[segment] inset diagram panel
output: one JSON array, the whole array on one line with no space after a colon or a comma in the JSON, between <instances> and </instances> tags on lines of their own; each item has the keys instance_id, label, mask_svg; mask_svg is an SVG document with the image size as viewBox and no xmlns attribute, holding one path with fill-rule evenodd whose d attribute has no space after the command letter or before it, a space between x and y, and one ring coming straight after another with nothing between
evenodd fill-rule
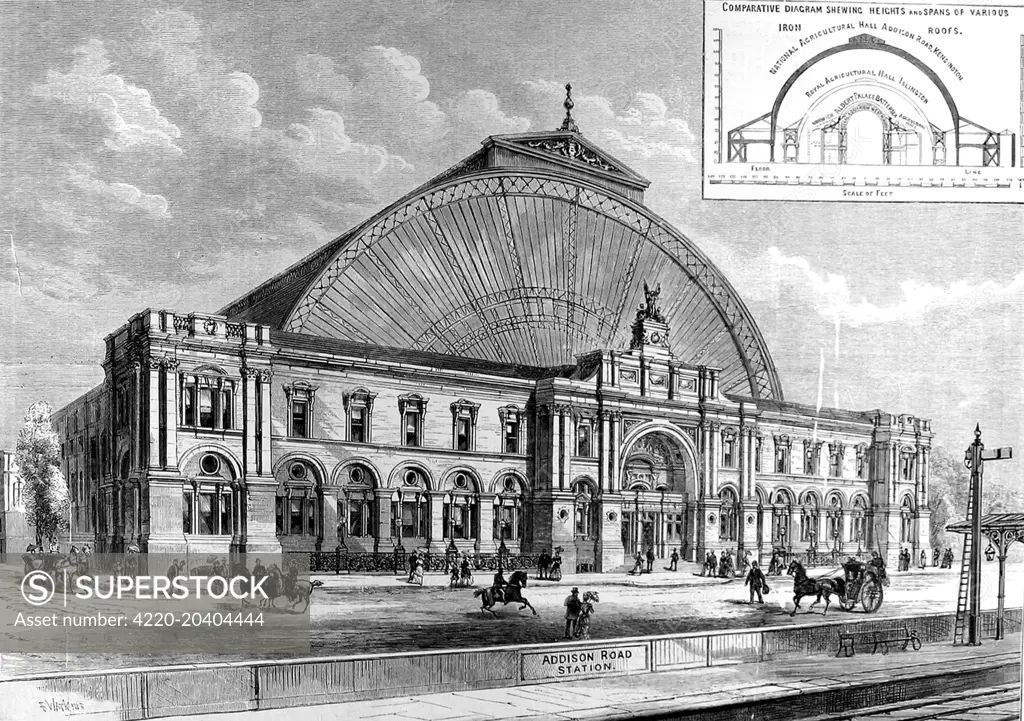
<instances>
[{"instance_id":1,"label":"inset diagram panel","mask_svg":"<svg viewBox=\"0 0 1024 721\"><path fill-rule=\"evenodd\" d=\"M705 1L704 118L704 198L715 199L955 202L1024 202L1024 175L1021 171L1024 114L1024 8L1020 5L845 2L764 3Z\"/></svg>"}]
</instances>

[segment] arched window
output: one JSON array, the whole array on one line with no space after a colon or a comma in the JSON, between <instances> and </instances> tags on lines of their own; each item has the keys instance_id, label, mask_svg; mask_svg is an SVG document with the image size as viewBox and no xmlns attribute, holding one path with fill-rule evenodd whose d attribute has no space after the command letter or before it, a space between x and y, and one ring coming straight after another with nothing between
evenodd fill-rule
<instances>
[{"instance_id":1,"label":"arched window","mask_svg":"<svg viewBox=\"0 0 1024 721\"><path fill-rule=\"evenodd\" d=\"M522 540L524 536L523 488L518 478L512 474L508 474L501 479L499 493L494 497L493 536L495 541L503 540L516 541Z\"/></svg>"},{"instance_id":2,"label":"arched window","mask_svg":"<svg viewBox=\"0 0 1024 721\"><path fill-rule=\"evenodd\" d=\"M577 480L573 485L575 520L575 537L582 539L596 538L599 532L599 520L598 515L599 507L591 484L585 480Z\"/></svg>"},{"instance_id":3,"label":"arched window","mask_svg":"<svg viewBox=\"0 0 1024 721\"><path fill-rule=\"evenodd\" d=\"M196 461L191 462L186 472L190 482L185 485L183 492L182 528L185 535L234 535L237 531L237 487L232 469L227 460L218 453L207 452L200 455ZM128 459L126 455L123 460L126 464Z\"/></svg>"},{"instance_id":4,"label":"arched window","mask_svg":"<svg viewBox=\"0 0 1024 721\"><path fill-rule=\"evenodd\" d=\"M904 496L900 509L901 525L901 543L912 543L914 539L913 536L913 505L910 496Z\"/></svg>"},{"instance_id":5,"label":"arched window","mask_svg":"<svg viewBox=\"0 0 1024 721\"><path fill-rule=\"evenodd\" d=\"M392 536L399 539L408 538L426 538L429 534L429 513L426 478L421 470L413 468L406 468L400 473L401 485L392 495Z\"/></svg>"},{"instance_id":6,"label":"arched window","mask_svg":"<svg viewBox=\"0 0 1024 721\"><path fill-rule=\"evenodd\" d=\"M863 496L858 496L854 498L852 505L852 536L851 541L856 541L859 548L865 539L865 518L867 509L867 505Z\"/></svg>"},{"instance_id":7,"label":"arched window","mask_svg":"<svg viewBox=\"0 0 1024 721\"><path fill-rule=\"evenodd\" d=\"M478 488L475 479L467 472L459 471L448 479L445 490L443 513L443 526L444 538L452 540L477 540L479 536L478 526L479 520Z\"/></svg>"},{"instance_id":8,"label":"arched window","mask_svg":"<svg viewBox=\"0 0 1024 721\"><path fill-rule=\"evenodd\" d=\"M811 493L807 493L804 497L801 510L801 541L808 543L813 547L817 542L819 515L819 509L817 497Z\"/></svg>"},{"instance_id":9,"label":"arched window","mask_svg":"<svg viewBox=\"0 0 1024 721\"><path fill-rule=\"evenodd\" d=\"M721 541L737 541L739 510L739 504L735 492L729 487L722 489L720 494L721 506L719 517L720 521L719 535Z\"/></svg>"},{"instance_id":10,"label":"arched window","mask_svg":"<svg viewBox=\"0 0 1024 721\"><path fill-rule=\"evenodd\" d=\"M278 472L279 479L276 502L276 526L278 535L299 536L317 536L321 534L319 507L319 483L315 469L309 463L299 460L294 460L284 465Z\"/></svg>"},{"instance_id":11,"label":"arched window","mask_svg":"<svg viewBox=\"0 0 1024 721\"><path fill-rule=\"evenodd\" d=\"M377 527L376 520L376 495L374 491L373 476L368 469L360 465L352 465L343 480L343 492L346 506L345 531L349 537L358 538L367 538L375 536Z\"/></svg>"},{"instance_id":12,"label":"arched window","mask_svg":"<svg viewBox=\"0 0 1024 721\"><path fill-rule=\"evenodd\" d=\"M793 499L791 495L785 490L776 491L773 507L773 526L772 530L773 546L787 547L792 541L789 534L790 529Z\"/></svg>"},{"instance_id":13,"label":"arched window","mask_svg":"<svg viewBox=\"0 0 1024 721\"><path fill-rule=\"evenodd\" d=\"M827 531L829 543L837 548L841 542L843 512L841 500L837 494L833 494L829 499L826 510L827 518Z\"/></svg>"}]
</instances>

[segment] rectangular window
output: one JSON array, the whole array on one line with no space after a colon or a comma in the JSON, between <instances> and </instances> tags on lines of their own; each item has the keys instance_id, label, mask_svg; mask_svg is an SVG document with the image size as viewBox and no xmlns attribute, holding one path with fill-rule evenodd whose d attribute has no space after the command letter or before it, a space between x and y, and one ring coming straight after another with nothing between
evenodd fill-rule
<instances>
[{"instance_id":1,"label":"rectangular window","mask_svg":"<svg viewBox=\"0 0 1024 721\"><path fill-rule=\"evenodd\" d=\"M233 428L233 394L231 389L222 389L220 392L219 405L221 417L221 428L229 430Z\"/></svg>"},{"instance_id":2,"label":"rectangular window","mask_svg":"<svg viewBox=\"0 0 1024 721\"><path fill-rule=\"evenodd\" d=\"M183 424L187 426L196 426L195 403L196 386L187 383L183 388Z\"/></svg>"},{"instance_id":3,"label":"rectangular window","mask_svg":"<svg viewBox=\"0 0 1024 721\"><path fill-rule=\"evenodd\" d=\"M209 388L199 388L199 426L205 428L214 428L213 396L213 391Z\"/></svg>"},{"instance_id":4,"label":"rectangular window","mask_svg":"<svg viewBox=\"0 0 1024 721\"><path fill-rule=\"evenodd\" d=\"M404 418L403 439L403 444L407 446L420 446L420 414L417 412L406 411Z\"/></svg>"},{"instance_id":5,"label":"rectangular window","mask_svg":"<svg viewBox=\"0 0 1024 721\"><path fill-rule=\"evenodd\" d=\"M727 437L723 439L723 466L727 468L731 468L735 466L735 439L731 437Z\"/></svg>"},{"instance_id":6,"label":"rectangular window","mask_svg":"<svg viewBox=\"0 0 1024 721\"><path fill-rule=\"evenodd\" d=\"M351 409L350 422L350 441L361 443L366 442L365 426L366 416L366 408L359 406L355 406Z\"/></svg>"},{"instance_id":7,"label":"rectangular window","mask_svg":"<svg viewBox=\"0 0 1024 721\"><path fill-rule=\"evenodd\" d=\"M289 509L289 531L291 535L302 535L303 529L303 499L294 497L290 500Z\"/></svg>"},{"instance_id":8,"label":"rectangular window","mask_svg":"<svg viewBox=\"0 0 1024 721\"><path fill-rule=\"evenodd\" d=\"M518 421L508 421L504 427L504 453L511 454L519 454L519 425Z\"/></svg>"},{"instance_id":9,"label":"rectangular window","mask_svg":"<svg viewBox=\"0 0 1024 721\"><path fill-rule=\"evenodd\" d=\"M285 498L278 496L276 498L275 510L276 528L276 533L281 536L284 532L284 510Z\"/></svg>"},{"instance_id":10,"label":"rectangular window","mask_svg":"<svg viewBox=\"0 0 1024 721\"><path fill-rule=\"evenodd\" d=\"M417 536L416 518L417 514L417 504L414 502L403 502L401 509L401 515L402 537L413 537Z\"/></svg>"},{"instance_id":11,"label":"rectangular window","mask_svg":"<svg viewBox=\"0 0 1024 721\"><path fill-rule=\"evenodd\" d=\"M201 535L213 535L215 531L214 502L214 494L209 492L200 492L199 497L198 520L196 532Z\"/></svg>"},{"instance_id":12,"label":"rectangular window","mask_svg":"<svg viewBox=\"0 0 1024 721\"><path fill-rule=\"evenodd\" d=\"M833 477L841 477L842 473L842 456L837 453L833 453L830 474Z\"/></svg>"},{"instance_id":13,"label":"rectangular window","mask_svg":"<svg viewBox=\"0 0 1024 721\"><path fill-rule=\"evenodd\" d=\"M761 473L762 468L761 459L762 447L762 443L761 439L757 439L755 447L755 457L754 461L755 465L755 472Z\"/></svg>"},{"instance_id":14,"label":"rectangular window","mask_svg":"<svg viewBox=\"0 0 1024 721\"><path fill-rule=\"evenodd\" d=\"M305 533L312 536L317 534L316 525L316 496L310 496L305 503L306 508Z\"/></svg>"},{"instance_id":15,"label":"rectangular window","mask_svg":"<svg viewBox=\"0 0 1024 721\"><path fill-rule=\"evenodd\" d=\"M353 537L362 537L364 528L363 513L364 506L362 501L354 501L349 503L349 535Z\"/></svg>"},{"instance_id":16,"label":"rectangular window","mask_svg":"<svg viewBox=\"0 0 1024 721\"><path fill-rule=\"evenodd\" d=\"M193 532L193 519L192 515L193 503L193 495L191 491L185 491L183 494L183 513L182 517L183 523L183 533L191 535Z\"/></svg>"},{"instance_id":17,"label":"rectangular window","mask_svg":"<svg viewBox=\"0 0 1024 721\"><path fill-rule=\"evenodd\" d=\"M787 452L785 448L781 448L776 451L775 473L786 473L788 469Z\"/></svg>"},{"instance_id":18,"label":"rectangular window","mask_svg":"<svg viewBox=\"0 0 1024 721\"><path fill-rule=\"evenodd\" d=\"M471 450L471 434L472 430L471 419L467 418L458 418L456 422L456 450L465 451Z\"/></svg>"},{"instance_id":19,"label":"rectangular window","mask_svg":"<svg viewBox=\"0 0 1024 721\"><path fill-rule=\"evenodd\" d=\"M230 535L233 533L232 504L232 495L229 493L222 493L220 496L220 520L219 533L222 535Z\"/></svg>"},{"instance_id":20,"label":"rectangular window","mask_svg":"<svg viewBox=\"0 0 1024 721\"><path fill-rule=\"evenodd\" d=\"M297 438L309 438L308 415L308 404L304 401L292 401L291 414L291 427L292 431L291 436Z\"/></svg>"},{"instance_id":21,"label":"rectangular window","mask_svg":"<svg viewBox=\"0 0 1024 721\"><path fill-rule=\"evenodd\" d=\"M590 457L592 454L592 429L589 423L581 422L578 427L577 432L577 456L584 457Z\"/></svg>"}]
</instances>

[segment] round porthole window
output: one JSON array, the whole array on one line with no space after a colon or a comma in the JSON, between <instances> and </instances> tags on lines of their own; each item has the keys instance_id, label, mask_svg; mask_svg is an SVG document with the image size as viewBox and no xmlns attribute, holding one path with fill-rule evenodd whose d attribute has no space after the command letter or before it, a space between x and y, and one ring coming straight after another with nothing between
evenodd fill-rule
<instances>
[{"instance_id":1,"label":"round porthole window","mask_svg":"<svg viewBox=\"0 0 1024 721\"><path fill-rule=\"evenodd\" d=\"M559 519L563 522L567 521L570 515L568 509L562 507L558 513Z\"/></svg>"},{"instance_id":2,"label":"round porthole window","mask_svg":"<svg viewBox=\"0 0 1024 721\"><path fill-rule=\"evenodd\" d=\"M615 511L610 511L607 515L608 521L613 523L616 522L616 521L618 517Z\"/></svg>"},{"instance_id":3,"label":"round porthole window","mask_svg":"<svg viewBox=\"0 0 1024 721\"><path fill-rule=\"evenodd\" d=\"M748 515L747 518L747 524L751 526L754 522L754 516L752 515Z\"/></svg>"},{"instance_id":4,"label":"round porthole window","mask_svg":"<svg viewBox=\"0 0 1024 721\"><path fill-rule=\"evenodd\" d=\"M516 478L512 476L505 476L503 484L504 490L508 492L516 492L518 484Z\"/></svg>"},{"instance_id":5,"label":"round porthole window","mask_svg":"<svg viewBox=\"0 0 1024 721\"><path fill-rule=\"evenodd\" d=\"M363 484L365 481L365 474L362 468L355 467L350 470L350 480L355 484Z\"/></svg>"},{"instance_id":6,"label":"round porthole window","mask_svg":"<svg viewBox=\"0 0 1024 721\"><path fill-rule=\"evenodd\" d=\"M468 480L467 476L463 473L457 473L454 479L454 486L459 489L462 490L466 489L468 485Z\"/></svg>"},{"instance_id":7,"label":"round porthole window","mask_svg":"<svg viewBox=\"0 0 1024 721\"><path fill-rule=\"evenodd\" d=\"M716 521L716 517L713 514L708 516L708 523L713 525Z\"/></svg>"},{"instance_id":8,"label":"round porthole window","mask_svg":"<svg viewBox=\"0 0 1024 721\"><path fill-rule=\"evenodd\" d=\"M299 481L307 479L308 474L308 468L302 463L297 463L290 464L289 469L289 477L293 480Z\"/></svg>"},{"instance_id":9,"label":"round porthole window","mask_svg":"<svg viewBox=\"0 0 1024 721\"><path fill-rule=\"evenodd\" d=\"M213 454L204 454L200 460L200 468L203 474L208 475L218 475L221 468L221 463L219 457Z\"/></svg>"},{"instance_id":10,"label":"round porthole window","mask_svg":"<svg viewBox=\"0 0 1024 721\"><path fill-rule=\"evenodd\" d=\"M410 486L417 486L419 483L419 474L414 470L409 469L404 475L404 481L405 485Z\"/></svg>"}]
</instances>

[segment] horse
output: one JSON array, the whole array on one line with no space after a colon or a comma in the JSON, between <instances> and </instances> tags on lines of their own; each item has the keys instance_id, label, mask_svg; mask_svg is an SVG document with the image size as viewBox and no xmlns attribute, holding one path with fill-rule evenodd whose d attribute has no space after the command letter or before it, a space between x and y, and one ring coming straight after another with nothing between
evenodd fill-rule
<instances>
[{"instance_id":1,"label":"horse","mask_svg":"<svg viewBox=\"0 0 1024 721\"><path fill-rule=\"evenodd\" d=\"M305 612L309 607L313 590L325 584L319 580L308 581L282 575L276 564L268 568L267 579L261 587L266 595L265 599L260 600L259 607L268 607L276 609L275 599L283 597L290 601L292 611L301 600L305 602L304 607L300 613Z\"/></svg>"},{"instance_id":2,"label":"horse","mask_svg":"<svg viewBox=\"0 0 1024 721\"><path fill-rule=\"evenodd\" d=\"M594 612L594 603L600 602L599 595L596 591L588 591L583 594L581 611L576 623L573 637L579 639L590 640L590 618Z\"/></svg>"},{"instance_id":3,"label":"horse","mask_svg":"<svg viewBox=\"0 0 1024 721\"><path fill-rule=\"evenodd\" d=\"M505 605L511 603L519 603L523 604L518 610L522 610L529 607L535 616L538 612L521 593L521 589L527 585L528 574L524 571L518 570L511 575L508 585L500 590L500 597L495 588L485 588L474 590L474 597L481 597L481 613L488 612L496 619L497 615L492 609L499 600Z\"/></svg>"},{"instance_id":4,"label":"horse","mask_svg":"<svg viewBox=\"0 0 1024 721\"><path fill-rule=\"evenodd\" d=\"M827 611L830 604L830 596L834 593L838 595L838 588L835 580L827 578L812 578L808 577L804 568L798 560L794 559L788 567L787 574L794 576L794 608L790 616L795 616L797 610L800 606L800 599L806 596L816 595L816 600L809 605L808 611L820 602L824 595L825 607L823 615L827 615Z\"/></svg>"}]
</instances>

